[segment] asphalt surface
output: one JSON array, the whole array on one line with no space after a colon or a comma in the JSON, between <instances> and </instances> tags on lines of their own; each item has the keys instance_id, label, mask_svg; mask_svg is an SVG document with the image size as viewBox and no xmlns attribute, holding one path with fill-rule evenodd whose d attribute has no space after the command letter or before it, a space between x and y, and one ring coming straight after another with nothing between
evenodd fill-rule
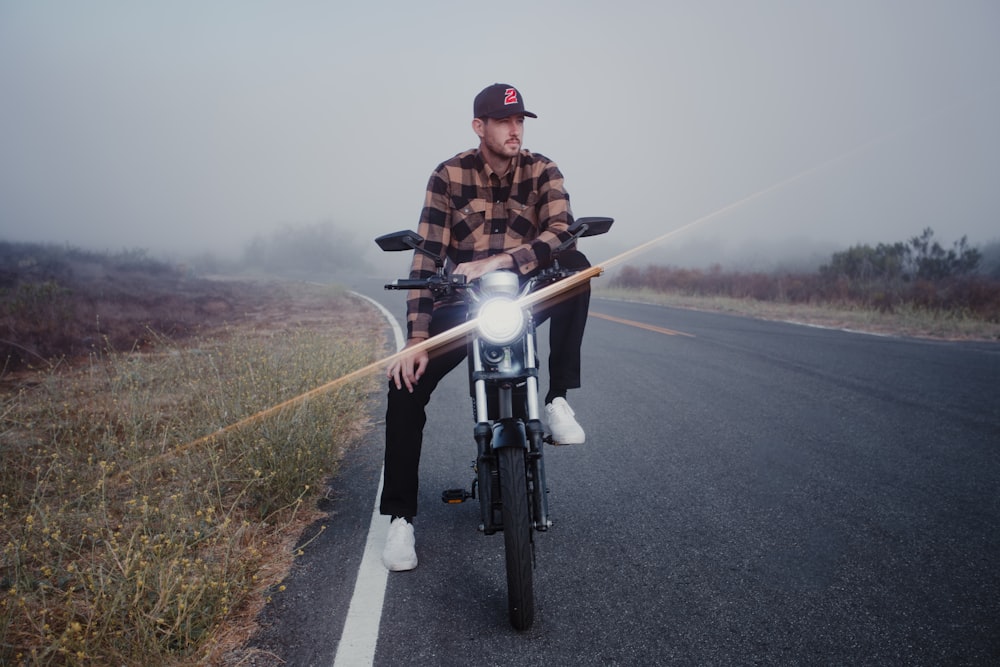
<instances>
[{"instance_id":1,"label":"asphalt surface","mask_svg":"<svg viewBox=\"0 0 1000 667\"><path fill-rule=\"evenodd\" d=\"M464 373L454 371L433 396L426 429L417 533L418 569L390 574L374 664L515 665L786 664L919 665L1000 664L1000 344L908 340L595 299L584 348L584 387L568 396L589 437L586 446L546 449L553 529L536 537L536 622L530 631L518 634L507 624L502 535L480 535L477 504L443 505L440 491L472 482L471 410ZM326 529L312 543L261 618L265 628L253 644L288 665L332 665L361 557L380 473L382 428L376 426L370 440L351 450L330 491ZM402 296L364 290L401 314ZM677 335L598 317L604 315L686 334ZM385 397L373 397L373 418L381 420Z\"/></svg>"}]
</instances>

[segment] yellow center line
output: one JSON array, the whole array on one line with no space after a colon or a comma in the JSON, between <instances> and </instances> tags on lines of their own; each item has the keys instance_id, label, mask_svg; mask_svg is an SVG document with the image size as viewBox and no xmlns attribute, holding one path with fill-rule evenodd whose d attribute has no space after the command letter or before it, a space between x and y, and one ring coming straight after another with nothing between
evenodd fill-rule
<instances>
[{"instance_id":1,"label":"yellow center line","mask_svg":"<svg viewBox=\"0 0 1000 667\"><path fill-rule=\"evenodd\" d=\"M644 323L615 317L590 310L589 314L590 316L630 326L668 335L690 337L696 337L692 334L678 331Z\"/></svg>"}]
</instances>

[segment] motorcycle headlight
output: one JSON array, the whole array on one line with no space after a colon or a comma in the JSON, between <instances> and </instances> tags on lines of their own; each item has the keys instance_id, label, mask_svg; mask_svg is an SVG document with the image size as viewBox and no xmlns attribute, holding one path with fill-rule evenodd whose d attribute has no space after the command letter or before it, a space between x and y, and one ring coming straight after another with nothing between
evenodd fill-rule
<instances>
[{"instance_id":1,"label":"motorcycle headlight","mask_svg":"<svg viewBox=\"0 0 1000 667\"><path fill-rule=\"evenodd\" d=\"M495 345L506 345L517 339L523 331L525 324L525 314L521 307L513 300L502 297L496 297L486 301L480 306L477 318L477 325L480 336L488 342Z\"/></svg>"}]
</instances>

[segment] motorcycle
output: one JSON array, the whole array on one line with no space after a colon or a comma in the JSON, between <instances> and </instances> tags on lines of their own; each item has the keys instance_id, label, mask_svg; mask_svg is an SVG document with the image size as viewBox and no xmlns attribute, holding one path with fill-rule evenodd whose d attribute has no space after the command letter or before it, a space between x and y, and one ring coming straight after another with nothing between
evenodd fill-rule
<instances>
[{"instance_id":1,"label":"motorcycle","mask_svg":"<svg viewBox=\"0 0 1000 667\"><path fill-rule=\"evenodd\" d=\"M477 450L471 487L443 491L442 501L456 505L472 498L479 501L481 517L480 531L486 535L504 533L509 620L519 632L530 628L534 619L533 569L534 565L533 531L546 532L550 526L543 452L543 443L553 441L546 435L540 418L535 324L529 303L532 294L541 295L543 289L578 272L560 267L559 254L572 246L579 238L604 234L611 228L613 218L586 217L575 220L569 228L572 237L552 251L552 263L521 284L518 274L505 270L494 271L468 283L462 275L449 276L442 259L422 247L423 238L409 230L379 236L375 242L384 251L413 251L430 256L435 262L436 274L426 279L400 279L384 286L388 290L428 289L436 299L460 294L469 306L469 318L476 322L467 335L470 386L475 422L473 433Z\"/></svg>"}]
</instances>

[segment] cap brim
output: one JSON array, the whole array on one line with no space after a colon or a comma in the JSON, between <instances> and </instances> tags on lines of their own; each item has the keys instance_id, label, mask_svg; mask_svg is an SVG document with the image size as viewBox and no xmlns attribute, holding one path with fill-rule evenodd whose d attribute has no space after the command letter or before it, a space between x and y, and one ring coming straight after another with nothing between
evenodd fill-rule
<instances>
[{"instance_id":1,"label":"cap brim","mask_svg":"<svg viewBox=\"0 0 1000 667\"><path fill-rule=\"evenodd\" d=\"M521 115L533 118L537 118L537 115L531 112L527 111L519 111L513 110L507 113L501 111L491 114L485 117L496 119L500 119L507 118L512 116Z\"/></svg>"}]
</instances>

